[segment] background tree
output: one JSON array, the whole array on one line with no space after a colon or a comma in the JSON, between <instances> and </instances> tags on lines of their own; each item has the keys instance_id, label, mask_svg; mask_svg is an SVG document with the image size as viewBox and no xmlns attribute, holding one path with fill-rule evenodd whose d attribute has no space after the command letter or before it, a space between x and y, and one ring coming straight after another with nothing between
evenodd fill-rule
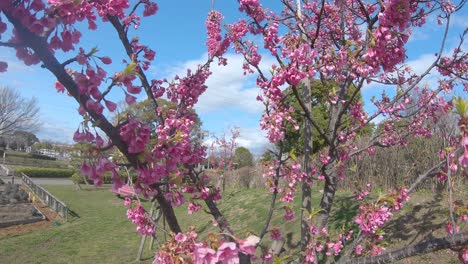
<instances>
[{"instance_id":1,"label":"background tree","mask_svg":"<svg viewBox=\"0 0 468 264\"><path fill-rule=\"evenodd\" d=\"M158 115L157 115L154 102L149 99L147 99L140 102L131 105L125 104L120 112L115 115L114 119L114 123L118 124L126 121L130 117L135 117L141 122L149 127L152 132L152 138L155 138L157 136L155 132L156 128L159 124ZM191 127L191 138L197 142L200 146L202 144L205 133L201 130L202 122L195 110L191 110L190 112L193 116L195 124ZM161 116L167 116L169 111L177 109L177 105L167 100L161 98L157 98L156 101L161 110Z\"/></svg>"},{"instance_id":2,"label":"background tree","mask_svg":"<svg viewBox=\"0 0 468 264\"><path fill-rule=\"evenodd\" d=\"M274 161L275 159L275 157L271 150L267 150L265 151L264 151L260 158L261 161L268 161L266 162Z\"/></svg>"},{"instance_id":3,"label":"background tree","mask_svg":"<svg viewBox=\"0 0 468 264\"><path fill-rule=\"evenodd\" d=\"M12 149L21 150L25 151L27 147L31 147L34 143L39 142L39 140L36 136L36 135L30 132L24 131L15 131L10 135L5 136L6 140L8 144Z\"/></svg>"},{"instance_id":4,"label":"background tree","mask_svg":"<svg viewBox=\"0 0 468 264\"><path fill-rule=\"evenodd\" d=\"M253 156L249 150L250 149L248 149L244 147L237 147L234 154L234 163L237 163L239 168L249 166L253 166L254 162L253 160Z\"/></svg>"},{"instance_id":5,"label":"background tree","mask_svg":"<svg viewBox=\"0 0 468 264\"><path fill-rule=\"evenodd\" d=\"M293 107L294 111L290 114L296 124L286 123L285 128L285 139L281 142L284 152L291 152L293 149L297 156L303 154L304 138L304 112L292 88L290 87L284 91L284 103ZM328 135L329 116L328 112L330 109L330 97L337 93L338 87L337 83L330 81L326 81L327 87L319 80L312 80L310 84L310 100L311 114L317 125ZM312 126L312 152L315 153L322 149L326 144L325 139L319 135L318 129ZM351 87L346 96L347 101L352 97L353 103L359 102L363 105L361 92ZM370 136L373 130L373 124L366 124L365 128L359 131L359 136ZM343 119L344 125L350 125L349 110ZM298 95L302 97L304 86L300 86L297 90ZM298 129L294 128L297 124Z\"/></svg>"},{"instance_id":6,"label":"background tree","mask_svg":"<svg viewBox=\"0 0 468 264\"><path fill-rule=\"evenodd\" d=\"M53 144L49 141L39 141L34 144L35 149L39 150L40 149L52 149L54 148Z\"/></svg>"},{"instance_id":7,"label":"background tree","mask_svg":"<svg viewBox=\"0 0 468 264\"><path fill-rule=\"evenodd\" d=\"M0 135L3 135L11 133L15 131L35 131L39 126L39 108L35 98L27 99L22 97L20 93L9 87L0 87Z\"/></svg>"}]
</instances>

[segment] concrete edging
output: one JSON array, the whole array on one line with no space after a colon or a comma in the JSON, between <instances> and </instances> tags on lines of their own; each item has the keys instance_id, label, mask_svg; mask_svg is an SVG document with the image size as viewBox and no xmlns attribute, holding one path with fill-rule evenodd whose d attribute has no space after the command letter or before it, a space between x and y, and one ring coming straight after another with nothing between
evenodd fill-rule
<instances>
[{"instance_id":1,"label":"concrete edging","mask_svg":"<svg viewBox=\"0 0 468 264\"><path fill-rule=\"evenodd\" d=\"M14 225L27 224L33 223L46 220L47 219L45 215L34 205L33 206L36 210L41 216L34 217L29 219L15 220L4 222L0 223L0 228L12 226Z\"/></svg>"}]
</instances>

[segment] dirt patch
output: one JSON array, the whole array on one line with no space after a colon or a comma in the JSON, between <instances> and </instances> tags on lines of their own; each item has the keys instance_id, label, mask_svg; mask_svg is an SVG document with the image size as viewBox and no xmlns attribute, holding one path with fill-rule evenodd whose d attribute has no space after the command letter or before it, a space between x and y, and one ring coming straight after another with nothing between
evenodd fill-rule
<instances>
[{"instance_id":1,"label":"dirt patch","mask_svg":"<svg viewBox=\"0 0 468 264\"><path fill-rule=\"evenodd\" d=\"M24 203L20 204L0 205L0 228L14 225L31 223L41 221L45 219L44 215L37 209L36 209L34 205L29 203Z\"/></svg>"},{"instance_id":2,"label":"dirt patch","mask_svg":"<svg viewBox=\"0 0 468 264\"><path fill-rule=\"evenodd\" d=\"M34 223L27 224L23 224L1 228L0 229L0 238L12 235L21 235L32 231L49 229L53 227L54 222L63 222L62 218L56 213L46 206L39 202L35 202L31 203L46 217L46 220Z\"/></svg>"}]
</instances>

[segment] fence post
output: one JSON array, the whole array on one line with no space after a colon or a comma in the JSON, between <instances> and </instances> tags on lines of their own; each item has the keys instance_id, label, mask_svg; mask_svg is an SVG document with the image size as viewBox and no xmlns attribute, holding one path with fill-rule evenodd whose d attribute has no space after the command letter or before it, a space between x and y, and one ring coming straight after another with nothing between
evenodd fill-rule
<instances>
[{"instance_id":1,"label":"fence post","mask_svg":"<svg viewBox=\"0 0 468 264\"><path fill-rule=\"evenodd\" d=\"M32 190L35 195L39 197L40 200L50 208L56 212L57 214L61 215L65 222L66 220L67 222L68 208L65 203L64 203L51 194L46 190L40 186L34 183L26 174L22 173L21 172L21 177L24 183Z\"/></svg>"}]
</instances>

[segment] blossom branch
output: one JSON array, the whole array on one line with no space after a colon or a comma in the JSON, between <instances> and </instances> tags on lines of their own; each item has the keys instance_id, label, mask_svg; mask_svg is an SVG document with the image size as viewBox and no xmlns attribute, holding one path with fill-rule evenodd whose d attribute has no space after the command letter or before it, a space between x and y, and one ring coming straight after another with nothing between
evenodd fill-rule
<instances>
[{"instance_id":1,"label":"blossom branch","mask_svg":"<svg viewBox=\"0 0 468 264\"><path fill-rule=\"evenodd\" d=\"M122 43L129 58L133 61L133 51L129 40L124 27L116 16L107 15L107 17L116 30ZM143 70L139 67L136 68L137 72L143 87L146 93L147 97L151 99L156 108L159 107L158 103L151 90L151 86ZM164 119L161 115L157 114L156 115L160 124L164 124Z\"/></svg>"},{"instance_id":2,"label":"blossom branch","mask_svg":"<svg viewBox=\"0 0 468 264\"><path fill-rule=\"evenodd\" d=\"M445 249L452 249L462 247L468 245L468 232L464 232L458 234L441 238L432 239L424 242L413 245L397 250L377 256L353 259L344 263L349 264L372 264L376 263L380 264L387 263L392 263L398 260L414 256L420 255Z\"/></svg>"}]
</instances>

